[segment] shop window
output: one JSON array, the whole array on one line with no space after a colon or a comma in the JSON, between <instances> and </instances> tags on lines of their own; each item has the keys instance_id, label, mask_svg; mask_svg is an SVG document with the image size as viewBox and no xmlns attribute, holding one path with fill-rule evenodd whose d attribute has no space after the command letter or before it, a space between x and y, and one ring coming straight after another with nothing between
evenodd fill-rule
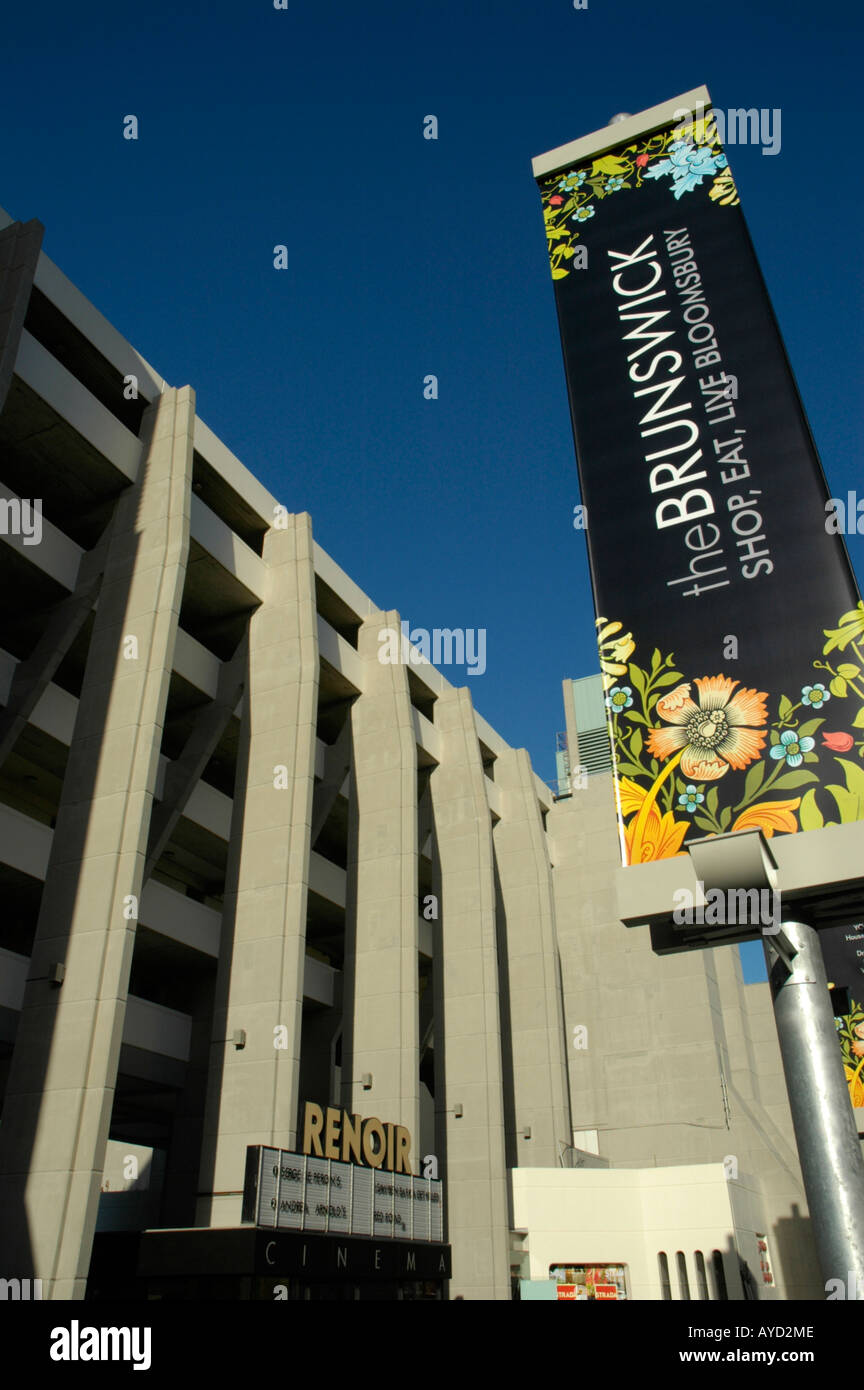
<instances>
[{"instance_id":1,"label":"shop window","mask_svg":"<svg viewBox=\"0 0 864 1390\"><path fill-rule=\"evenodd\" d=\"M586 1301L590 1300L605 1301L622 1301L628 1299L627 1284L627 1265L615 1263L603 1265L587 1264L557 1264L549 1266L549 1279L558 1284L558 1300Z\"/></svg>"},{"instance_id":2,"label":"shop window","mask_svg":"<svg viewBox=\"0 0 864 1390\"><path fill-rule=\"evenodd\" d=\"M756 1239L759 1252L762 1283L767 1286L774 1286L774 1280L767 1240L766 1235L756 1232Z\"/></svg>"}]
</instances>

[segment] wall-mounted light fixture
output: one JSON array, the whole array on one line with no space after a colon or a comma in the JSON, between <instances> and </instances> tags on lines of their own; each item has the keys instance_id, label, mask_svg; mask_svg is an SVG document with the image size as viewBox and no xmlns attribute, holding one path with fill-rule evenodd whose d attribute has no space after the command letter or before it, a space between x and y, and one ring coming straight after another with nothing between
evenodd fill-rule
<instances>
[{"instance_id":1,"label":"wall-mounted light fixture","mask_svg":"<svg viewBox=\"0 0 864 1390\"><path fill-rule=\"evenodd\" d=\"M64 962L55 962L48 965L46 975L41 977L28 977L28 982L44 981L59 987L64 982L66 968Z\"/></svg>"}]
</instances>

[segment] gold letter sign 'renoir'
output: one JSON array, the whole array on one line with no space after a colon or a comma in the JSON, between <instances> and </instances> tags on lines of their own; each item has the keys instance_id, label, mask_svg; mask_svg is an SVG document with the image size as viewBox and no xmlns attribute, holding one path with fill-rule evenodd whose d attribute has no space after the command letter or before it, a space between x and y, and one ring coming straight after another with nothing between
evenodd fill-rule
<instances>
[{"instance_id":1,"label":"gold letter sign 'renoir'","mask_svg":"<svg viewBox=\"0 0 864 1390\"><path fill-rule=\"evenodd\" d=\"M410 1133L404 1126L381 1122L378 1118L352 1115L345 1111L329 1107L325 1110L318 1104L307 1102L305 1108L301 1152L306 1155L355 1163L373 1168L381 1168L398 1173L410 1174Z\"/></svg>"}]
</instances>

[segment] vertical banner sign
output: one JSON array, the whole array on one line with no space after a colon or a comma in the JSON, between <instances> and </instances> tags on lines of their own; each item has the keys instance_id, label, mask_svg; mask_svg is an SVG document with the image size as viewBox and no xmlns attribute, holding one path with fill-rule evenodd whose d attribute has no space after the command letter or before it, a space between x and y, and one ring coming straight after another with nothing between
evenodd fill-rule
<instances>
[{"instance_id":1,"label":"vertical banner sign","mask_svg":"<svg viewBox=\"0 0 864 1390\"><path fill-rule=\"evenodd\" d=\"M820 942L828 981L832 985L849 991L849 1013L838 1015L835 1020L852 1107L864 1108L864 921L849 925L828 928L820 932Z\"/></svg>"},{"instance_id":2,"label":"vertical banner sign","mask_svg":"<svg viewBox=\"0 0 864 1390\"><path fill-rule=\"evenodd\" d=\"M677 855L688 839L758 827L768 836L864 819L864 609L743 216L705 88L534 161L543 206L576 446L615 776L622 859L632 865Z\"/></svg>"}]
</instances>

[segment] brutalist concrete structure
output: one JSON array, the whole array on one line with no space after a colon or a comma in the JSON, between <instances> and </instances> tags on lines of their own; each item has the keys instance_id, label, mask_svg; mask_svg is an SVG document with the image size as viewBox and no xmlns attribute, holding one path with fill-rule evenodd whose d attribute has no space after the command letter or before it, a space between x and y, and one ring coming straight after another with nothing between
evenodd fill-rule
<instances>
[{"instance_id":1,"label":"brutalist concrete structure","mask_svg":"<svg viewBox=\"0 0 864 1390\"><path fill-rule=\"evenodd\" d=\"M261 1144L296 1152L304 1104L310 1101L407 1128L415 1171L431 1155L443 1180L450 1296L507 1300L529 1232L513 1231L510 1170L576 1168L586 1147L615 1165L715 1163L736 1153L763 1205L753 1221L774 1231L778 1290L802 1297L812 1275L803 1197L767 998L743 986L733 958L715 951L659 962L616 918L612 877L617 858L608 774L559 801L473 707L471 697L418 655L382 663L381 631L400 629L398 612L379 609L315 542L311 519L270 493L196 415L194 390L168 386L41 252L41 225L0 216L0 871L4 909L0 926L0 1277L41 1279L45 1298L85 1297L110 1147L158 1151L160 1178L141 1223L173 1234L147 1244L147 1259L180 1261L185 1248L206 1269L206 1230L251 1251L241 1216L247 1147ZM110 1286L112 1265L102 1249L98 1277ZM576 1026L587 1027L588 1048L572 1047Z\"/></svg>"}]
</instances>

